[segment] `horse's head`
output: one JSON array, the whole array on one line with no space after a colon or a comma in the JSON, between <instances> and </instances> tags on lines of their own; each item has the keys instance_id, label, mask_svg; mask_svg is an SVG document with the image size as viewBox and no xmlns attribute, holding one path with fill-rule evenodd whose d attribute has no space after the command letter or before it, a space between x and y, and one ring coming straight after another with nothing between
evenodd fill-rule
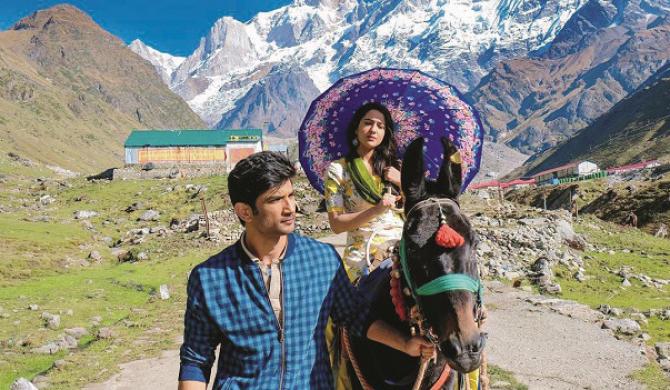
<instances>
[{"instance_id":1,"label":"horse's head","mask_svg":"<svg viewBox=\"0 0 670 390\"><path fill-rule=\"evenodd\" d=\"M457 149L443 137L444 157L438 179L434 182L426 179L423 158L424 139L420 138L414 141L408 148L405 154L402 167L402 187L405 197L405 213L407 218L403 234L406 262L422 312L439 343L440 349L451 367L461 372L469 372L479 367L482 350L487 336L480 331L477 322L480 308L479 295L476 291L479 284L479 278L475 252L477 237L465 215L461 213L457 200L461 185L461 164ZM458 246L438 245L435 237L443 222L447 223L452 235L463 237Z\"/></svg>"}]
</instances>

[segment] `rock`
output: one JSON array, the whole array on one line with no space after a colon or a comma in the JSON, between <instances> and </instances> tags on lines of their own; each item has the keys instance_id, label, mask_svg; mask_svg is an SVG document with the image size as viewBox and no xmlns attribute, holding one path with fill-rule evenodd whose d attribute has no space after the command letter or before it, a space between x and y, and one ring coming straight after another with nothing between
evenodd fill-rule
<instances>
[{"instance_id":1,"label":"rock","mask_svg":"<svg viewBox=\"0 0 670 390\"><path fill-rule=\"evenodd\" d=\"M659 362L660 367L665 371L666 371L670 372L670 359L660 359Z\"/></svg>"},{"instance_id":2,"label":"rock","mask_svg":"<svg viewBox=\"0 0 670 390\"><path fill-rule=\"evenodd\" d=\"M41 316L41 317L45 322L45 324L48 328L53 329L58 329L60 326L61 321L60 319L60 315L55 315L47 312L43 312Z\"/></svg>"},{"instance_id":3,"label":"rock","mask_svg":"<svg viewBox=\"0 0 670 390\"><path fill-rule=\"evenodd\" d=\"M133 255L131 251L123 250L118 250L116 255L119 262L127 262L132 261L134 260Z\"/></svg>"},{"instance_id":4,"label":"rock","mask_svg":"<svg viewBox=\"0 0 670 390\"><path fill-rule=\"evenodd\" d=\"M670 359L670 342L660 342L655 344L655 349L660 358L669 359Z\"/></svg>"},{"instance_id":5,"label":"rock","mask_svg":"<svg viewBox=\"0 0 670 390\"><path fill-rule=\"evenodd\" d=\"M53 364L53 367L57 369L59 369L65 367L68 363L67 361L63 359L58 359L60 360L56 360Z\"/></svg>"},{"instance_id":6,"label":"rock","mask_svg":"<svg viewBox=\"0 0 670 390\"><path fill-rule=\"evenodd\" d=\"M585 275L584 274L584 270L580 268L574 275L574 277L577 281L582 282L586 281L587 279Z\"/></svg>"},{"instance_id":7,"label":"rock","mask_svg":"<svg viewBox=\"0 0 670 390\"><path fill-rule=\"evenodd\" d=\"M69 328L64 330L65 333L75 338L75 339L79 339L84 336L88 334L88 330L82 327L76 327L74 328Z\"/></svg>"},{"instance_id":8,"label":"rock","mask_svg":"<svg viewBox=\"0 0 670 390\"><path fill-rule=\"evenodd\" d=\"M130 213L144 208L144 206L142 202L134 202L134 203L127 207L124 211Z\"/></svg>"},{"instance_id":9,"label":"rock","mask_svg":"<svg viewBox=\"0 0 670 390\"><path fill-rule=\"evenodd\" d=\"M88 219L97 216L98 214L97 212L93 211L79 210L81 211L76 211L74 214L74 218L79 220Z\"/></svg>"},{"instance_id":10,"label":"rock","mask_svg":"<svg viewBox=\"0 0 670 390\"><path fill-rule=\"evenodd\" d=\"M153 210L148 210L142 214L138 219L138 220L143 221L155 221L159 219L160 215L161 214L157 211Z\"/></svg>"},{"instance_id":11,"label":"rock","mask_svg":"<svg viewBox=\"0 0 670 390\"><path fill-rule=\"evenodd\" d=\"M139 261L148 260L149 258L148 254L145 252L139 252L136 257L137 260Z\"/></svg>"},{"instance_id":12,"label":"rock","mask_svg":"<svg viewBox=\"0 0 670 390\"><path fill-rule=\"evenodd\" d=\"M32 311L35 311L39 310L39 306L36 304L30 304L29 306L28 304L28 309Z\"/></svg>"},{"instance_id":13,"label":"rock","mask_svg":"<svg viewBox=\"0 0 670 390\"><path fill-rule=\"evenodd\" d=\"M102 260L102 256L99 252L94 250L95 251L90 252L89 256L87 257L95 261L100 261Z\"/></svg>"},{"instance_id":14,"label":"rock","mask_svg":"<svg viewBox=\"0 0 670 390\"><path fill-rule=\"evenodd\" d=\"M77 348L78 344L77 340L73 337L69 335L63 335L59 340L53 341L46 344L38 348L31 349L31 353L52 354L56 353L61 350Z\"/></svg>"},{"instance_id":15,"label":"rock","mask_svg":"<svg viewBox=\"0 0 670 390\"><path fill-rule=\"evenodd\" d=\"M623 287L630 287L631 285L630 281L628 279L624 279L621 285Z\"/></svg>"},{"instance_id":16,"label":"rock","mask_svg":"<svg viewBox=\"0 0 670 390\"><path fill-rule=\"evenodd\" d=\"M46 206L56 201L56 199L47 194L48 195L41 196L39 200L42 205Z\"/></svg>"},{"instance_id":17,"label":"rock","mask_svg":"<svg viewBox=\"0 0 670 390\"><path fill-rule=\"evenodd\" d=\"M11 384L10 390L38 390L38 388L32 383L25 378L20 378L15 381Z\"/></svg>"},{"instance_id":18,"label":"rock","mask_svg":"<svg viewBox=\"0 0 670 390\"><path fill-rule=\"evenodd\" d=\"M629 319L611 319L603 322L602 328L606 329L610 329L616 332L622 333L628 335L633 335L641 331L640 325L636 321Z\"/></svg>"},{"instance_id":19,"label":"rock","mask_svg":"<svg viewBox=\"0 0 670 390\"><path fill-rule=\"evenodd\" d=\"M619 308L611 308L609 312L610 315L616 317L621 317L623 314L623 310Z\"/></svg>"},{"instance_id":20,"label":"rock","mask_svg":"<svg viewBox=\"0 0 670 390\"><path fill-rule=\"evenodd\" d=\"M105 327L100 329L99 329L96 336L99 339L110 339L116 337L116 331L115 333L112 329Z\"/></svg>"},{"instance_id":21,"label":"rock","mask_svg":"<svg viewBox=\"0 0 670 390\"><path fill-rule=\"evenodd\" d=\"M167 285L164 284L159 286L160 297L162 300L166 300L170 298L169 290Z\"/></svg>"}]
</instances>

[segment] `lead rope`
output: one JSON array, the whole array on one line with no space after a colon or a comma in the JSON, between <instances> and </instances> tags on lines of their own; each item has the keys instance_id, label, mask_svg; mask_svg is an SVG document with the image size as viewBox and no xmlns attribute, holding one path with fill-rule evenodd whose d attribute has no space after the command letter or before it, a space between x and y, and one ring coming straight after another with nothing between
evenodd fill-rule
<instances>
[{"instance_id":1,"label":"lead rope","mask_svg":"<svg viewBox=\"0 0 670 390\"><path fill-rule=\"evenodd\" d=\"M348 332L346 328L342 328L342 341L344 349L349 361L351 362L352 366L361 386L365 390L375 390L365 379L361 370L359 366L356 358L352 351L350 343L349 336Z\"/></svg>"}]
</instances>

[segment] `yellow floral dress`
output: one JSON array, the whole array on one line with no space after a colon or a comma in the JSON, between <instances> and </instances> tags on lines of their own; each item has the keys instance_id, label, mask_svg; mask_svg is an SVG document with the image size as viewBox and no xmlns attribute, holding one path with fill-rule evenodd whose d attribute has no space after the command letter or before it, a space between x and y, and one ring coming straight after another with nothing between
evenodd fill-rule
<instances>
[{"instance_id":1,"label":"yellow floral dress","mask_svg":"<svg viewBox=\"0 0 670 390\"><path fill-rule=\"evenodd\" d=\"M343 256L343 262L351 280L357 280L367 270L366 250L371 237L369 252L371 262L378 255L384 255L378 252L388 241L400 239L402 234L403 221L401 212L389 209L384 213L356 229L348 232L346 247ZM362 211L374 206L362 198L358 193L346 167L345 158L332 162L329 166L324 188L324 195L328 212L348 213ZM379 184L381 180L380 176L373 175L373 179Z\"/></svg>"}]
</instances>

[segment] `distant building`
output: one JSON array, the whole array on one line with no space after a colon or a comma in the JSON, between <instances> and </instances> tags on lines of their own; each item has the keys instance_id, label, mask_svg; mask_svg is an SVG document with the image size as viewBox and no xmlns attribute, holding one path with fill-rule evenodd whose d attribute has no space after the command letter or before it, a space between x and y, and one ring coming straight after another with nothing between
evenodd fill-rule
<instances>
[{"instance_id":1,"label":"distant building","mask_svg":"<svg viewBox=\"0 0 670 390\"><path fill-rule=\"evenodd\" d=\"M609 174L618 174L645 169L655 168L661 165L658 160L648 160L643 162L633 163L621 166L608 168L607 170Z\"/></svg>"},{"instance_id":2,"label":"distant building","mask_svg":"<svg viewBox=\"0 0 670 390\"><path fill-rule=\"evenodd\" d=\"M577 177L589 175L598 172L599 170L596 164L588 161L582 161L568 164L546 170L538 173L532 176L536 181L538 185L549 184L558 184L561 179Z\"/></svg>"},{"instance_id":3,"label":"distant building","mask_svg":"<svg viewBox=\"0 0 670 390\"><path fill-rule=\"evenodd\" d=\"M277 152L282 154L288 157L289 150L289 146L285 144L274 144L268 146L268 150L273 152Z\"/></svg>"},{"instance_id":4,"label":"distant building","mask_svg":"<svg viewBox=\"0 0 670 390\"><path fill-rule=\"evenodd\" d=\"M199 165L224 164L229 172L238 161L256 152L262 151L262 133L260 129L241 129L237 130L133 130L124 144L126 165L141 165L152 163L158 166L173 165Z\"/></svg>"}]
</instances>

